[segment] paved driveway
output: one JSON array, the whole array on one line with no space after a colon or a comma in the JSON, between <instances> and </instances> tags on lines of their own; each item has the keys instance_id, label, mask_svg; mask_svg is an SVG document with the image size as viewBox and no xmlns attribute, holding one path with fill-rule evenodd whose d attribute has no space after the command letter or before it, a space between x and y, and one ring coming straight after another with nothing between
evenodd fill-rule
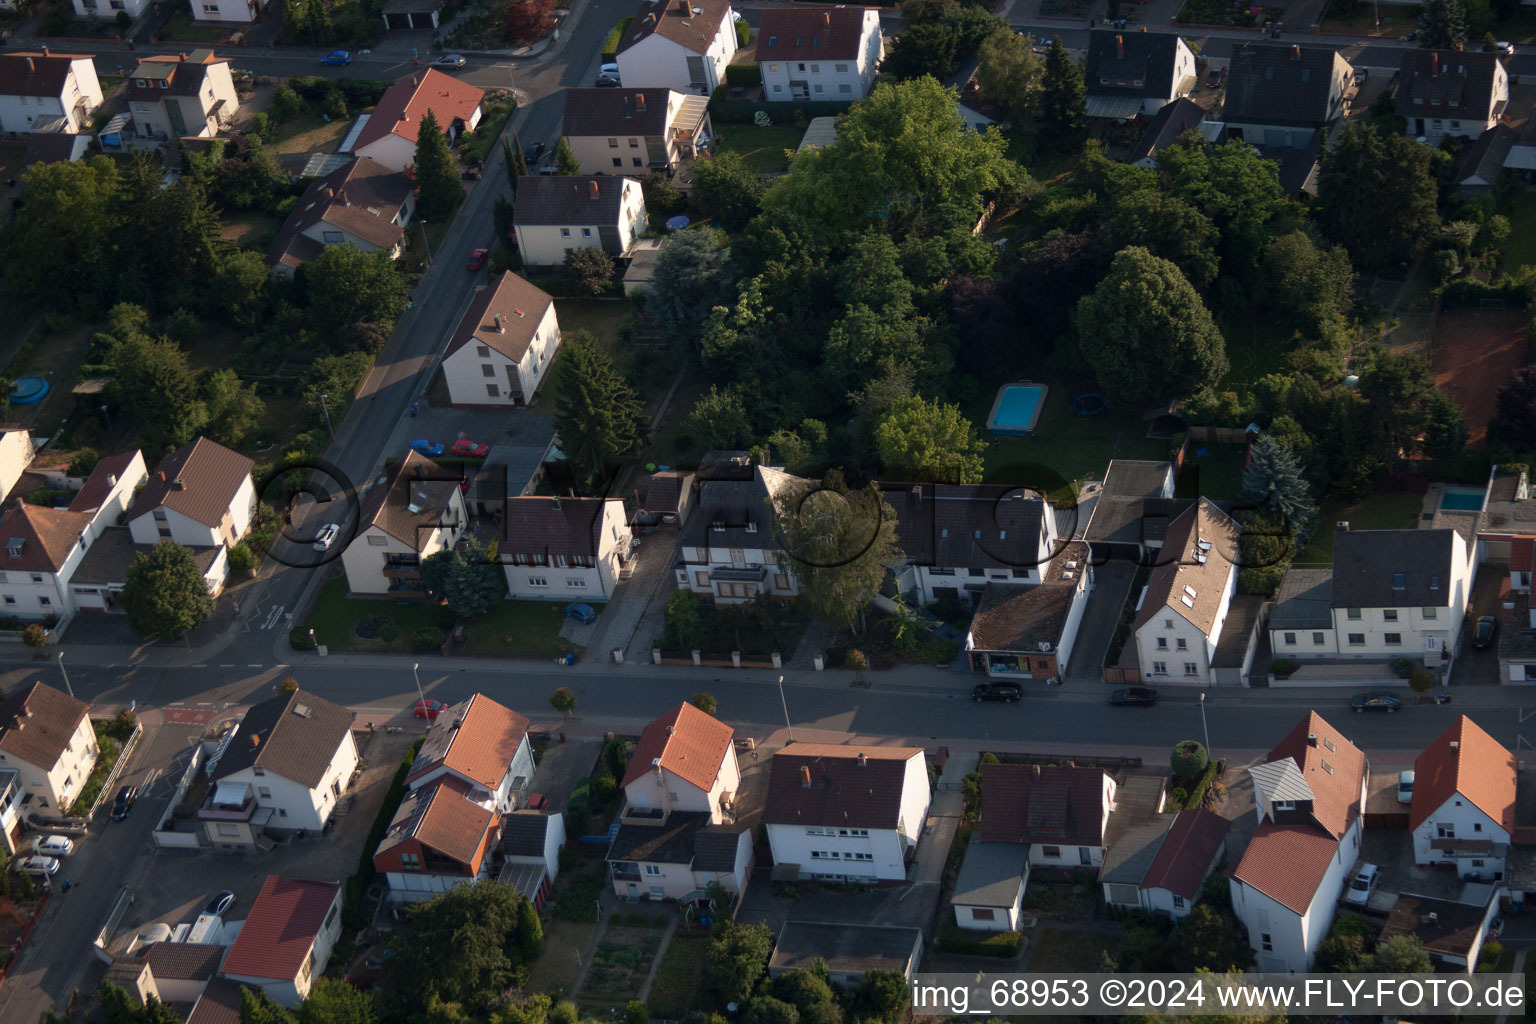
<instances>
[{"instance_id":1,"label":"paved driveway","mask_svg":"<svg viewBox=\"0 0 1536 1024\"><path fill-rule=\"evenodd\" d=\"M1077 643L1069 663L1066 679L1068 683L1098 684L1102 682L1102 668L1104 657L1129 593L1137 566L1126 560L1114 560L1094 568L1094 589L1089 598L1077 635Z\"/></svg>"},{"instance_id":2,"label":"paved driveway","mask_svg":"<svg viewBox=\"0 0 1536 1024\"><path fill-rule=\"evenodd\" d=\"M1473 630L1478 617L1488 614L1502 620L1501 584L1507 582L1509 569L1507 562L1490 560L1479 568L1462 634L1461 645L1453 669L1451 683L1456 686L1479 685L1499 685L1501 680L1498 643L1485 650L1477 650L1472 645ZM1500 630L1508 628L1501 621Z\"/></svg>"}]
</instances>

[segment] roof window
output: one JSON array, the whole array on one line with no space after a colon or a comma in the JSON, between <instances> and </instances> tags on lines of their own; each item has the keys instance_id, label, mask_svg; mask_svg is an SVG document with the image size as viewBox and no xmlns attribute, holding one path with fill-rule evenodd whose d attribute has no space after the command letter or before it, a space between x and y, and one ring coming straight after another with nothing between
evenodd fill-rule
<instances>
[{"instance_id":1,"label":"roof window","mask_svg":"<svg viewBox=\"0 0 1536 1024\"><path fill-rule=\"evenodd\" d=\"M767 41L767 47L771 49L777 47L778 38L776 34L770 35Z\"/></svg>"},{"instance_id":2,"label":"roof window","mask_svg":"<svg viewBox=\"0 0 1536 1024\"><path fill-rule=\"evenodd\" d=\"M1404 572L1394 572L1392 578L1392 589L1397 590L1406 590L1406 577Z\"/></svg>"}]
</instances>

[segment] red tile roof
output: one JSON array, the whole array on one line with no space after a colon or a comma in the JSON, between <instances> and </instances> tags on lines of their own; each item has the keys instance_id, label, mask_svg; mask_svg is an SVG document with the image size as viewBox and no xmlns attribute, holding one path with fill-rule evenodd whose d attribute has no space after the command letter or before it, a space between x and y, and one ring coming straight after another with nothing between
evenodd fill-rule
<instances>
[{"instance_id":1,"label":"red tile roof","mask_svg":"<svg viewBox=\"0 0 1536 1024\"><path fill-rule=\"evenodd\" d=\"M1226 583L1238 558L1238 542L1241 529L1235 521L1207 499L1202 498L1169 525L1161 551L1164 561L1151 571L1145 597L1135 623L1137 630L1170 611L1186 619L1208 637L1217 618L1227 606Z\"/></svg>"},{"instance_id":2,"label":"red tile roof","mask_svg":"<svg viewBox=\"0 0 1536 1024\"><path fill-rule=\"evenodd\" d=\"M764 821L770 824L888 829L898 828L908 760L923 757L923 748L793 743L773 756ZM921 827L909 821L908 826Z\"/></svg>"},{"instance_id":3,"label":"red tile roof","mask_svg":"<svg viewBox=\"0 0 1536 1024\"><path fill-rule=\"evenodd\" d=\"M289 981L297 977L321 929L341 887L339 883L295 880L269 874L223 964L222 973L227 976Z\"/></svg>"},{"instance_id":4,"label":"red tile roof","mask_svg":"<svg viewBox=\"0 0 1536 1024\"><path fill-rule=\"evenodd\" d=\"M219 527L243 484L250 477L254 464L251 459L205 437L200 437L168 455L159 462L147 485L135 500L128 521L133 521L162 506L176 511L210 528Z\"/></svg>"},{"instance_id":5,"label":"red tile roof","mask_svg":"<svg viewBox=\"0 0 1536 1024\"><path fill-rule=\"evenodd\" d=\"M0 55L0 95L61 98L75 60L90 60L89 56L69 54L45 54L31 50Z\"/></svg>"},{"instance_id":6,"label":"red tile roof","mask_svg":"<svg viewBox=\"0 0 1536 1024\"><path fill-rule=\"evenodd\" d=\"M91 517L82 513L20 503L0 516L0 570L54 573L62 567L91 521Z\"/></svg>"},{"instance_id":7,"label":"red tile roof","mask_svg":"<svg viewBox=\"0 0 1536 1024\"><path fill-rule=\"evenodd\" d=\"M732 749L734 730L690 703L683 702L676 708L650 723L640 737L621 785L626 786L645 775L659 758L660 767L708 793L713 786L723 762Z\"/></svg>"},{"instance_id":8,"label":"red tile roof","mask_svg":"<svg viewBox=\"0 0 1536 1024\"><path fill-rule=\"evenodd\" d=\"M1241 860L1233 871L1233 877L1263 893L1298 914L1305 914L1338 850L1338 841L1316 827L1295 825L1278 826L1265 821L1258 827Z\"/></svg>"},{"instance_id":9,"label":"red tile roof","mask_svg":"<svg viewBox=\"0 0 1536 1024\"><path fill-rule=\"evenodd\" d=\"M1514 536L1510 542L1510 558L1509 565L1512 570L1527 572L1536 571L1536 537L1526 536Z\"/></svg>"},{"instance_id":10,"label":"red tile roof","mask_svg":"<svg viewBox=\"0 0 1536 1024\"><path fill-rule=\"evenodd\" d=\"M483 100L484 91L434 69L428 69L397 82L385 91L353 147L354 154L390 134L398 135L413 144L417 142L420 122L429 110L433 112L440 127L447 132L456 120L468 123Z\"/></svg>"},{"instance_id":11,"label":"red tile roof","mask_svg":"<svg viewBox=\"0 0 1536 1024\"><path fill-rule=\"evenodd\" d=\"M429 731L407 781L416 780L441 766L494 792L499 787L528 731L529 719L479 693L440 713Z\"/></svg>"},{"instance_id":12,"label":"red tile roof","mask_svg":"<svg viewBox=\"0 0 1536 1024\"><path fill-rule=\"evenodd\" d=\"M798 7L792 8L771 8L762 10L755 56L756 61L854 60L862 50L862 29L866 9L862 7Z\"/></svg>"},{"instance_id":13,"label":"red tile roof","mask_svg":"<svg viewBox=\"0 0 1536 1024\"><path fill-rule=\"evenodd\" d=\"M1157 854L1142 880L1140 889L1164 889L1191 901L1200 889L1218 851L1225 840L1228 829L1228 821L1219 815L1206 810L1186 810L1177 815L1172 826L1164 837Z\"/></svg>"},{"instance_id":14,"label":"red tile roof","mask_svg":"<svg viewBox=\"0 0 1536 1024\"><path fill-rule=\"evenodd\" d=\"M421 789L406 794L375 854L375 864L381 872L391 870L394 865L388 853L410 839L465 866L467 874L472 877L478 874L485 854L491 845L486 834L497 827L497 817L494 812L471 801L468 797L471 785L451 776Z\"/></svg>"},{"instance_id":15,"label":"red tile roof","mask_svg":"<svg viewBox=\"0 0 1536 1024\"><path fill-rule=\"evenodd\" d=\"M1084 846L1104 846L1104 771L1097 768L1019 764L989 764L982 767L981 833L983 842L1043 843Z\"/></svg>"},{"instance_id":16,"label":"red tile roof","mask_svg":"<svg viewBox=\"0 0 1536 1024\"><path fill-rule=\"evenodd\" d=\"M1434 741L1416 760L1413 800L1410 810L1410 827L1416 829L1433 815L1457 793L1510 832L1514 828L1517 770L1516 760L1512 754L1464 714Z\"/></svg>"},{"instance_id":17,"label":"red tile roof","mask_svg":"<svg viewBox=\"0 0 1536 1024\"><path fill-rule=\"evenodd\" d=\"M617 52L622 53L652 35L659 35L698 55L706 54L731 10L730 0L649 0L634 17Z\"/></svg>"},{"instance_id":18,"label":"red tile roof","mask_svg":"<svg viewBox=\"0 0 1536 1024\"><path fill-rule=\"evenodd\" d=\"M507 271L491 286L484 289L473 299L443 355L444 360L471 343L484 345L515 362L521 362L553 300L549 294L518 275Z\"/></svg>"},{"instance_id":19,"label":"red tile roof","mask_svg":"<svg viewBox=\"0 0 1536 1024\"><path fill-rule=\"evenodd\" d=\"M1317 824L1336 839L1341 838L1359 814L1365 759L1362 752L1314 711L1310 712L1271 752L1265 761L1272 762L1288 757L1295 762L1314 795L1313 814ZM1317 744L1313 746L1308 738L1317 735Z\"/></svg>"},{"instance_id":20,"label":"red tile roof","mask_svg":"<svg viewBox=\"0 0 1536 1024\"><path fill-rule=\"evenodd\" d=\"M127 452L108 456L100 459L82 487L69 505L69 511L87 513L96 511L106 499L120 480L140 457L138 449Z\"/></svg>"}]
</instances>

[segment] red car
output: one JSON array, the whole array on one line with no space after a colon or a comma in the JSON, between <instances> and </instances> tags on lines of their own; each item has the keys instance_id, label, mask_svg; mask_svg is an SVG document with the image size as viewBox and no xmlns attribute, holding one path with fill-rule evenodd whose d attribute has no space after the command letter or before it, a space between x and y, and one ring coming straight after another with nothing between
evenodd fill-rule
<instances>
[{"instance_id":1,"label":"red car","mask_svg":"<svg viewBox=\"0 0 1536 1024\"><path fill-rule=\"evenodd\" d=\"M471 252L465 265L469 271L479 271L485 266L488 259L489 249L485 248L476 248Z\"/></svg>"},{"instance_id":2,"label":"red car","mask_svg":"<svg viewBox=\"0 0 1536 1024\"><path fill-rule=\"evenodd\" d=\"M489 445L479 444L467 439L460 439L451 445L450 451L453 455L477 458L483 458L487 456L489 451Z\"/></svg>"},{"instance_id":3,"label":"red car","mask_svg":"<svg viewBox=\"0 0 1536 1024\"><path fill-rule=\"evenodd\" d=\"M426 699L417 701L414 708L414 717L435 720L448 706L445 702L433 699Z\"/></svg>"}]
</instances>

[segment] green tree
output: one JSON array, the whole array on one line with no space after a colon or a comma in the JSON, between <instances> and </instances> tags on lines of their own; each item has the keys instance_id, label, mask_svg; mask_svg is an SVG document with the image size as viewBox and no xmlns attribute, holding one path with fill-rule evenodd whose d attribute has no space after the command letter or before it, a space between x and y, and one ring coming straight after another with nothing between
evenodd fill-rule
<instances>
[{"instance_id":1,"label":"green tree","mask_svg":"<svg viewBox=\"0 0 1536 1024\"><path fill-rule=\"evenodd\" d=\"M13 288L60 309L78 302L103 300L117 278L114 251L121 224L118 166L108 157L99 154L79 162L38 162L20 180L19 205L0 239L6 276Z\"/></svg>"},{"instance_id":2,"label":"green tree","mask_svg":"<svg viewBox=\"0 0 1536 1024\"><path fill-rule=\"evenodd\" d=\"M1168 952L1172 961L1181 970L1207 969L1223 973L1233 970L1246 971L1254 965L1254 955L1250 946L1240 936L1232 917L1201 902L1195 906L1173 931L1168 941Z\"/></svg>"},{"instance_id":3,"label":"green tree","mask_svg":"<svg viewBox=\"0 0 1536 1024\"><path fill-rule=\"evenodd\" d=\"M180 1024L182 1018L174 1009L161 1002L156 996L152 995L142 1004L136 997L110 981L103 981L99 991L103 1024Z\"/></svg>"},{"instance_id":4,"label":"green tree","mask_svg":"<svg viewBox=\"0 0 1536 1024\"><path fill-rule=\"evenodd\" d=\"M645 318L662 336L671 339L679 354L690 361L698 359L698 344L705 324L716 306L727 305L734 292L735 272L723 232L710 229L697 229L677 233L664 241L657 258L655 273L646 293Z\"/></svg>"},{"instance_id":5,"label":"green tree","mask_svg":"<svg viewBox=\"0 0 1536 1024\"><path fill-rule=\"evenodd\" d=\"M504 598L507 592L505 575L498 561L473 537L465 537L456 547L435 553L422 561L420 568L422 584L429 594L442 596L451 612L458 618L463 619L486 613L494 603Z\"/></svg>"},{"instance_id":6,"label":"green tree","mask_svg":"<svg viewBox=\"0 0 1536 1024\"><path fill-rule=\"evenodd\" d=\"M158 543L149 551L138 555L128 569L120 601L130 626L140 636L157 641L176 640L204 621L213 609L213 600L192 550L167 539Z\"/></svg>"},{"instance_id":7,"label":"green tree","mask_svg":"<svg viewBox=\"0 0 1536 1024\"><path fill-rule=\"evenodd\" d=\"M274 89L270 109L273 118L280 123L288 120L298 115L304 109L304 102L293 88L286 83L281 83Z\"/></svg>"},{"instance_id":8,"label":"green tree","mask_svg":"<svg viewBox=\"0 0 1536 1024\"><path fill-rule=\"evenodd\" d=\"M137 422L145 447L158 454L185 444L203 430L208 421L208 410L182 350L168 339L130 333L111 344L105 361L113 378L107 393L111 407L127 411Z\"/></svg>"},{"instance_id":9,"label":"green tree","mask_svg":"<svg viewBox=\"0 0 1536 1024\"><path fill-rule=\"evenodd\" d=\"M977 81L983 91L999 108L1008 120L1018 124L1033 116L1040 100L1044 70L1043 62L1033 53L1033 39L1004 26L997 29L983 41L978 51Z\"/></svg>"},{"instance_id":10,"label":"green tree","mask_svg":"<svg viewBox=\"0 0 1536 1024\"><path fill-rule=\"evenodd\" d=\"M1347 253L1339 247L1317 245L1306 232L1298 229L1274 238L1263 251L1262 301L1269 312L1310 337L1319 337L1325 328L1346 316L1353 302L1354 275Z\"/></svg>"},{"instance_id":11,"label":"green tree","mask_svg":"<svg viewBox=\"0 0 1536 1024\"><path fill-rule=\"evenodd\" d=\"M1459 406L1442 391L1437 388L1429 396L1425 414L1422 446L1425 452L1434 458L1448 460L1456 458L1464 450L1467 439L1467 431L1464 415Z\"/></svg>"},{"instance_id":12,"label":"green tree","mask_svg":"<svg viewBox=\"0 0 1536 1024\"><path fill-rule=\"evenodd\" d=\"M296 1024L296 1019L293 1014L276 1001L262 989L244 985L240 990L240 1024Z\"/></svg>"},{"instance_id":13,"label":"green tree","mask_svg":"<svg viewBox=\"0 0 1536 1024\"><path fill-rule=\"evenodd\" d=\"M889 49L879 69L882 74L902 81L931 77L939 82L948 78L958 69L960 58L960 42L958 28L949 22L928 22L904 28Z\"/></svg>"},{"instance_id":14,"label":"green tree","mask_svg":"<svg viewBox=\"0 0 1536 1024\"><path fill-rule=\"evenodd\" d=\"M510 136L503 136L502 141L505 169L509 187L515 195L519 178L528 176L529 170L522 148L518 132L514 129Z\"/></svg>"},{"instance_id":15,"label":"green tree","mask_svg":"<svg viewBox=\"0 0 1536 1024\"><path fill-rule=\"evenodd\" d=\"M526 962L534 960L543 954L545 939L540 918L530 901L525 898L518 902L515 931L517 946Z\"/></svg>"},{"instance_id":16,"label":"green tree","mask_svg":"<svg viewBox=\"0 0 1536 1024\"><path fill-rule=\"evenodd\" d=\"M158 254L154 260L121 260L118 267L118 297L135 301L154 311L169 311L181 307L191 307L206 299L199 283L213 279L222 258L219 218L208 197L206 188L195 179L184 178L170 188L164 187L162 166L136 149L128 159L122 179L123 232L145 251Z\"/></svg>"},{"instance_id":17,"label":"green tree","mask_svg":"<svg viewBox=\"0 0 1536 1024\"><path fill-rule=\"evenodd\" d=\"M1240 563L1238 584L1240 593L1271 597L1276 592L1298 546L1295 534L1277 517L1257 511L1246 511L1239 514L1242 530L1240 541Z\"/></svg>"},{"instance_id":18,"label":"green tree","mask_svg":"<svg viewBox=\"0 0 1536 1024\"><path fill-rule=\"evenodd\" d=\"M432 111L428 110L420 120L415 156L415 174L418 190L418 212L421 217L435 221L446 221L464 197L464 188L446 135Z\"/></svg>"},{"instance_id":19,"label":"green tree","mask_svg":"<svg viewBox=\"0 0 1536 1024\"><path fill-rule=\"evenodd\" d=\"M581 166L570 147L566 139L562 136L557 142L556 151L556 169L561 176L572 176L581 174Z\"/></svg>"},{"instance_id":20,"label":"green tree","mask_svg":"<svg viewBox=\"0 0 1536 1024\"><path fill-rule=\"evenodd\" d=\"M265 413L265 404L256 394L254 385L242 382L234 370L222 369L209 372L202 381L203 400L208 416L206 431L213 439L227 446L237 448L241 447L247 435L258 426Z\"/></svg>"},{"instance_id":21,"label":"green tree","mask_svg":"<svg viewBox=\"0 0 1536 1024\"><path fill-rule=\"evenodd\" d=\"M566 256L562 270L568 288L577 295L594 296L600 295L612 285L614 278L614 262L607 252L597 247L584 247L571 250Z\"/></svg>"},{"instance_id":22,"label":"green tree","mask_svg":"<svg viewBox=\"0 0 1536 1024\"><path fill-rule=\"evenodd\" d=\"M1421 5L1417 29L1419 45L1425 48L1454 50L1463 48L1467 42L1468 36L1467 19L1461 0L1425 0Z\"/></svg>"},{"instance_id":23,"label":"green tree","mask_svg":"<svg viewBox=\"0 0 1536 1024\"><path fill-rule=\"evenodd\" d=\"M407 288L406 280L396 268L388 253L383 251L364 252L350 245L325 246L318 256L301 268L309 295L311 318L317 328L334 339L339 338L344 330L357 323L379 323L391 328L404 307Z\"/></svg>"},{"instance_id":24,"label":"green tree","mask_svg":"<svg viewBox=\"0 0 1536 1024\"><path fill-rule=\"evenodd\" d=\"M379 1017L373 995L359 990L344 979L321 978L315 982L299 1009L297 1015L298 1024L375 1024Z\"/></svg>"},{"instance_id":25,"label":"green tree","mask_svg":"<svg viewBox=\"0 0 1536 1024\"><path fill-rule=\"evenodd\" d=\"M876 432L877 450L889 476L905 481L956 484L978 483L982 480L985 445L957 405L926 401L919 397L910 397L896 404L885 416Z\"/></svg>"},{"instance_id":26,"label":"green tree","mask_svg":"<svg viewBox=\"0 0 1536 1024\"><path fill-rule=\"evenodd\" d=\"M1431 170L1431 150L1406 136L1392 133L1364 121L1350 120L1337 132L1322 156L1318 182L1317 220L1327 235L1347 249L1357 266L1373 270L1395 264L1411 262L1434 236L1440 224L1436 206L1439 187Z\"/></svg>"},{"instance_id":27,"label":"green tree","mask_svg":"<svg viewBox=\"0 0 1536 1024\"><path fill-rule=\"evenodd\" d=\"M720 1004L745 1002L765 973L774 947L773 931L765 924L741 924L732 922L725 925L712 940L708 949L706 977Z\"/></svg>"},{"instance_id":28,"label":"green tree","mask_svg":"<svg viewBox=\"0 0 1536 1024\"><path fill-rule=\"evenodd\" d=\"M1242 475L1244 503L1253 505L1277 518L1294 536L1296 545L1304 544L1309 537L1315 524L1318 510L1311 496L1311 490L1288 443L1272 434L1264 433L1251 448L1249 462Z\"/></svg>"},{"instance_id":29,"label":"green tree","mask_svg":"<svg viewBox=\"0 0 1536 1024\"><path fill-rule=\"evenodd\" d=\"M910 1001L910 993L905 978L900 972L891 970L868 970L861 975L859 982L850 994L849 1001L854 1019L865 1024L897 1024L906 1019Z\"/></svg>"},{"instance_id":30,"label":"green tree","mask_svg":"<svg viewBox=\"0 0 1536 1024\"><path fill-rule=\"evenodd\" d=\"M430 900L409 906L409 915L413 928L408 938L397 943L396 973L405 990L417 993L436 992L443 1000L462 1003L476 1010L489 1006L510 986L523 977L522 967L537 957L539 951L522 947L519 943L520 905L527 900L512 887L487 880L450 889Z\"/></svg>"},{"instance_id":31,"label":"green tree","mask_svg":"<svg viewBox=\"0 0 1536 1024\"><path fill-rule=\"evenodd\" d=\"M699 398L687 420L687 430L708 449L738 450L750 446L752 439L752 427L745 400L740 390L733 386L723 390L712 384L709 391Z\"/></svg>"},{"instance_id":32,"label":"green tree","mask_svg":"<svg viewBox=\"0 0 1536 1024\"><path fill-rule=\"evenodd\" d=\"M1170 760L1170 768L1174 778L1193 779L1206 769L1209 762L1207 753L1201 744L1192 740L1185 740L1177 744L1173 749Z\"/></svg>"},{"instance_id":33,"label":"green tree","mask_svg":"<svg viewBox=\"0 0 1536 1024\"><path fill-rule=\"evenodd\" d=\"M1143 246L1155 255L1174 263L1196 289L1204 290L1215 280L1219 263L1217 253L1219 234L1213 222L1201 212L1179 198L1158 192L1146 191L1115 199L1105 229L1108 246L1117 251L1128 246Z\"/></svg>"},{"instance_id":34,"label":"green tree","mask_svg":"<svg viewBox=\"0 0 1536 1024\"><path fill-rule=\"evenodd\" d=\"M228 562L231 570L242 575L252 575L260 560L257 554L246 541L241 541L229 549L228 556Z\"/></svg>"},{"instance_id":35,"label":"green tree","mask_svg":"<svg viewBox=\"0 0 1536 1024\"><path fill-rule=\"evenodd\" d=\"M568 719L577 705L577 699L573 691L563 686L556 689L550 699L550 703L553 708L561 713L563 719Z\"/></svg>"},{"instance_id":36,"label":"green tree","mask_svg":"<svg viewBox=\"0 0 1536 1024\"><path fill-rule=\"evenodd\" d=\"M769 995L756 995L749 1001L742 1019L745 1024L800 1024L800 1013L793 1005Z\"/></svg>"},{"instance_id":37,"label":"green tree","mask_svg":"<svg viewBox=\"0 0 1536 1024\"><path fill-rule=\"evenodd\" d=\"M1041 140L1049 148L1058 152L1078 152L1087 136L1086 90L1082 70L1066 50L1058 36L1053 38L1046 55L1043 74L1042 99Z\"/></svg>"},{"instance_id":38,"label":"green tree","mask_svg":"<svg viewBox=\"0 0 1536 1024\"><path fill-rule=\"evenodd\" d=\"M1176 266L1137 246L1118 252L1106 277L1092 293L1079 301L1076 314L1077 341L1111 401L1134 410L1188 396L1217 383L1228 368L1223 338L1197 293Z\"/></svg>"},{"instance_id":39,"label":"green tree","mask_svg":"<svg viewBox=\"0 0 1536 1024\"><path fill-rule=\"evenodd\" d=\"M697 162L694 169L694 180L689 199L704 217L717 221L726 231L737 231L746 226L759 211L764 188L761 178L747 166L739 153L727 150L716 153L711 159Z\"/></svg>"},{"instance_id":40,"label":"green tree","mask_svg":"<svg viewBox=\"0 0 1536 1024\"><path fill-rule=\"evenodd\" d=\"M718 706L716 699L711 693L701 691L694 694L690 699L690 703L697 708L707 714L712 715L716 714Z\"/></svg>"},{"instance_id":41,"label":"green tree","mask_svg":"<svg viewBox=\"0 0 1536 1024\"><path fill-rule=\"evenodd\" d=\"M798 583L800 604L815 618L834 629L862 628L864 613L883 583L888 568L904 559L897 539L895 514L873 486L857 491L848 489L838 474L832 473L819 488L801 484L785 484L774 497L775 524L783 545L778 564Z\"/></svg>"},{"instance_id":42,"label":"green tree","mask_svg":"<svg viewBox=\"0 0 1536 1024\"><path fill-rule=\"evenodd\" d=\"M1518 369L1498 390L1495 407L1499 441L1521 453L1536 452L1536 365L1527 365Z\"/></svg>"},{"instance_id":43,"label":"green tree","mask_svg":"<svg viewBox=\"0 0 1536 1024\"><path fill-rule=\"evenodd\" d=\"M1365 973L1398 974L1402 973L1427 974L1434 969L1428 954L1424 950L1417 935L1394 935L1376 947L1375 951L1365 958L1362 968Z\"/></svg>"},{"instance_id":44,"label":"green tree","mask_svg":"<svg viewBox=\"0 0 1536 1024\"><path fill-rule=\"evenodd\" d=\"M1413 456L1418 450L1432 412L1445 413L1436 403L1437 388L1425 360L1414 354L1397 354L1378 347L1361 360L1358 394L1367 404L1365 439L1370 453L1378 464Z\"/></svg>"},{"instance_id":45,"label":"green tree","mask_svg":"<svg viewBox=\"0 0 1536 1024\"><path fill-rule=\"evenodd\" d=\"M642 441L641 404L638 395L619 373L608 356L585 331L576 331L563 337L561 358L556 367L559 400L556 411L556 431L567 456L583 473L590 486L606 474L611 464L638 449Z\"/></svg>"}]
</instances>

